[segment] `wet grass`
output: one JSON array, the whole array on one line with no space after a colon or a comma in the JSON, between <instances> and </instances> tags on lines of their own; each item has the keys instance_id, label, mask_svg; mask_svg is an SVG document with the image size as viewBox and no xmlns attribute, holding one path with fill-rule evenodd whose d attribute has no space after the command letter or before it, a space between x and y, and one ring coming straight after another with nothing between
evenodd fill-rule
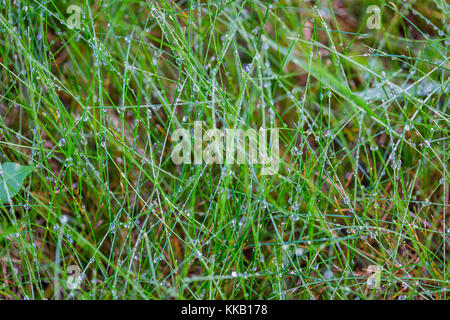
<instances>
[{"instance_id":1,"label":"wet grass","mask_svg":"<svg viewBox=\"0 0 450 320\"><path fill-rule=\"evenodd\" d=\"M444 1L299 1L62 1L2 0L0 14L0 161L39 166L26 180L21 192L9 202L0 204L0 299L446 299L448 288L449 133L449 5ZM173 165L170 155L174 145L170 134L177 128L193 129L194 121L203 121L206 128L280 128L280 168L276 175L261 175L259 165ZM80 29L69 29L67 7L76 4L82 9ZM380 6L381 29L368 29L369 5ZM81 269L79 289L72 290L66 283L77 267Z\"/></svg>"}]
</instances>

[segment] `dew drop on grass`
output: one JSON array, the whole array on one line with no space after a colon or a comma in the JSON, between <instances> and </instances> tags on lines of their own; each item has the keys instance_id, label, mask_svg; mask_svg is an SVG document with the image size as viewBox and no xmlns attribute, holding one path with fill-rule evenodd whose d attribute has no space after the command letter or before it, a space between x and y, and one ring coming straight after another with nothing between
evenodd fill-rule
<instances>
[{"instance_id":1,"label":"dew drop on grass","mask_svg":"<svg viewBox=\"0 0 450 320\"><path fill-rule=\"evenodd\" d=\"M428 199L424 199L426 200L422 202L422 205L425 207L429 207L431 204L430 200Z\"/></svg>"},{"instance_id":2,"label":"dew drop on grass","mask_svg":"<svg viewBox=\"0 0 450 320\"><path fill-rule=\"evenodd\" d=\"M60 221L62 224L66 224L68 222L68 218L67 215L63 215L60 217Z\"/></svg>"},{"instance_id":3,"label":"dew drop on grass","mask_svg":"<svg viewBox=\"0 0 450 320\"><path fill-rule=\"evenodd\" d=\"M323 276L325 280L329 280L333 279L334 275L332 271L330 270L326 270L323 275Z\"/></svg>"},{"instance_id":4,"label":"dew drop on grass","mask_svg":"<svg viewBox=\"0 0 450 320\"><path fill-rule=\"evenodd\" d=\"M301 257L304 253L304 249L300 247L296 249L295 254L297 257Z\"/></svg>"}]
</instances>

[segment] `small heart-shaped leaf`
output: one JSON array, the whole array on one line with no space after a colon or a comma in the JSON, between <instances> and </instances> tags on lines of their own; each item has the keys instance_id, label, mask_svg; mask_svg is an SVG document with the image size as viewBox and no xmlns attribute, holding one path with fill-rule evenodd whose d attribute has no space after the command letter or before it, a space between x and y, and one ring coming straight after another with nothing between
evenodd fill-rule
<instances>
[{"instance_id":1,"label":"small heart-shaped leaf","mask_svg":"<svg viewBox=\"0 0 450 320\"><path fill-rule=\"evenodd\" d=\"M8 163L0 164L0 203L9 202L19 191L22 185L25 178L33 171L34 167L30 166L22 166L16 163Z\"/></svg>"}]
</instances>

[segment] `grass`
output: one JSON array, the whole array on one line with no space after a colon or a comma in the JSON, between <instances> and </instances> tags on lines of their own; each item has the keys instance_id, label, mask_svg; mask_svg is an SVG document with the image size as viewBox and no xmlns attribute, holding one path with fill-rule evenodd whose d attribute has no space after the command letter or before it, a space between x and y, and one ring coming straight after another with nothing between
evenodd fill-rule
<instances>
[{"instance_id":1,"label":"grass","mask_svg":"<svg viewBox=\"0 0 450 320\"><path fill-rule=\"evenodd\" d=\"M10 202L0 204L0 299L447 299L449 272L449 122L449 6L444 0L404 1L258 1L254 0L182 1L109 1L1 0L0 19L0 163L12 162L37 167L27 178L21 191ZM195 121L204 121L204 128L280 128L280 168L276 175L261 176L258 165L173 165L170 154L174 144L169 135L179 127L192 129ZM76 4L82 9L81 29L69 29L67 7ZM381 29L368 29L368 6L377 4L381 10ZM73 266L80 268L80 287L72 291L66 280L74 276Z\"/></svg>"}]
</instances>

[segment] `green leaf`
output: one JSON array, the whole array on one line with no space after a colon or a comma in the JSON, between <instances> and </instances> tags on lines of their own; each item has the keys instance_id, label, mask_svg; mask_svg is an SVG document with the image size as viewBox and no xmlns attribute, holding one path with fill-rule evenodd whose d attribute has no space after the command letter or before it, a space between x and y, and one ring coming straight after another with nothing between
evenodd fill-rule
<instances>
[{"instance_id":1,"label":"green leaf","mask_svg":"<svg viewBox=\"0 0 450 320\"><path fill-rule=\"evenodd\" d=\"M34 170L34 166L22 166L16 163L8 163L0 164L0 203L9 202L19 191L22 185L25 178Z\"/></svg>"}]
</instances>

